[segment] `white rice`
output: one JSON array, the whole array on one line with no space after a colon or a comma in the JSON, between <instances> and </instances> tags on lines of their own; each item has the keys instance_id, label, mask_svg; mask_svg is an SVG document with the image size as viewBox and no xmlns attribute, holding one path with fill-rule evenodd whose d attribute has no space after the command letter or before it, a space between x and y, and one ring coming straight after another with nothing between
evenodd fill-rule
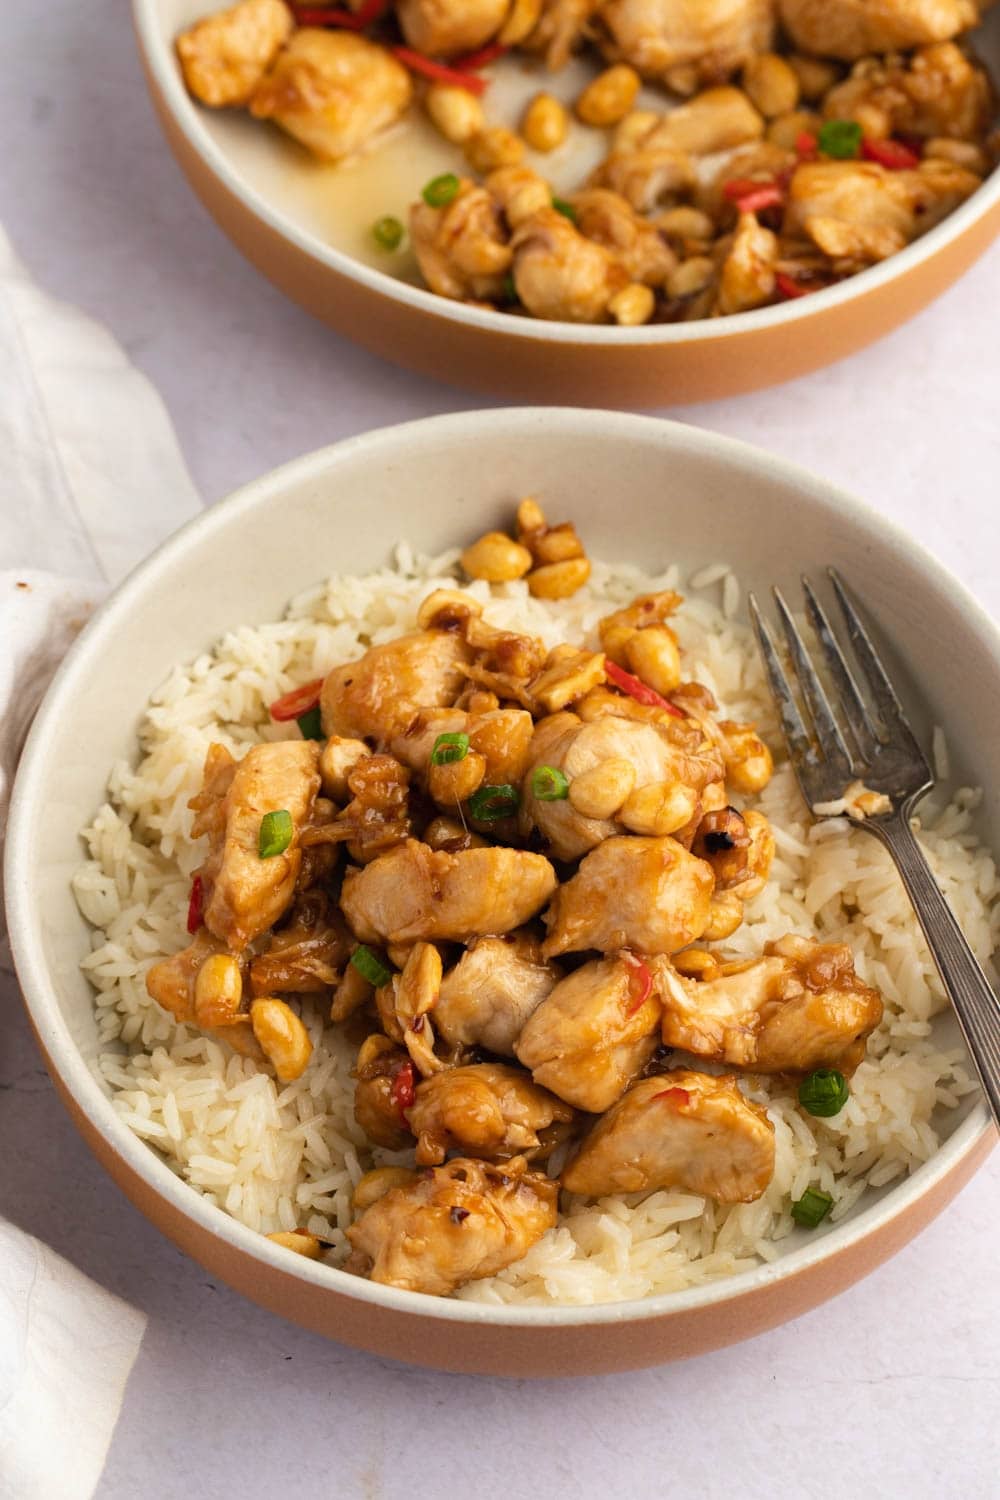
<instances>
[{"instance_id":1,"label":"white rice","mask_svg":"<svg viewBox=\"0 0 1000 1500\"><path fill-rule=\"evenodd\" d=\"M145 994L144 976L151 963L183 946L190 878L203 853L190 839L187 801L199 787L206 747L215 739L237 752L257 740L287 737L287 727L269 723L266 706L279 695L413 626L418 603L436 586L454 586L456 554L422 559L400 546L395 567L364 578L340 578L295 599L281 623L235 629L210 653L176 669L154 696L140 730L140 762L113 767L107 802L83 834L91 857L73 879L77 903L96 931L84 968L93 986L103 1052L97 1064L122 1119L198 1191L256 1231L305 1227L331 1242L330 1263L344 1259L352 1186L372 1164L409 1158L371 1149L353 1116L352 1068L356 1050L310 1000L302 1003L315 1051L303 1077L285 1087L222 1044L176 1022ZM974 1086L961 1049L939 1050L930 1023L947 1002L891 861L876 840L842 820L812 824L786 765L781 765L758 803L774 824L777 851L768 887L748 908L745 923L724 947L748 956L787 931L850 943L862 978L881 989L887 1008L841 1114L829 1121L806 1116L780 1081L748 1078L745 1090L766 1105L777 1136L775 1179L758 1203L728 1208L679 1190L586 1202L565 1198L560 1223L519 1262L492 1279L470 1283L458 1296L493 1303L587 1303L634 1298L694 1285L776 1258L780 1241L795 1230L788 1205L812 1184L834 1195L833 1221L847 1213L867 1189L883 1186L925 1162L939 1144L934 1111L953 1109ZM779 739L749 629L736 621L741 589L727 564L702 569L677 620L688 675L709 685L729 716L757 721L773 747ZM1000 886L992 857L978 844L973 827L978 792L960 789L923 810L921 837L937 876L977 955L986 963L1000 936ZM542 604L522 584L467 586L484 604L489 622L540 635L548 644L585 638L601 615L641 591L681 586L676 568L653 578L630 568L595 564L590 585L567 602ZM937 767L947 768L945 737L935 734Z\"/></svg>"}]
</instances>

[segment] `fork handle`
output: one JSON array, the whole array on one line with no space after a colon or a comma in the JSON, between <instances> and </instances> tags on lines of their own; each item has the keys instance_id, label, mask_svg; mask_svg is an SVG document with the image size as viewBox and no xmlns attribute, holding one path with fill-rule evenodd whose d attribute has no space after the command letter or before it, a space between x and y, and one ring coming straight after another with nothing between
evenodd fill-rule
<instances>
[{"instance_id":1,"label":"fork handle","mask_svg":"<svg viewBox=\"0 0 1000 1500\"><path fill-rule=\"evenodd\" d=\"M994 1119L1000 1127L1000 1002L967 942L952 911L935 880L925 856L909 823L914 804L911 800L884 821L868 820L860 825L885 845L895 862L912 903L937 968L973 1058Z\"/></svg>"}]
</instances>

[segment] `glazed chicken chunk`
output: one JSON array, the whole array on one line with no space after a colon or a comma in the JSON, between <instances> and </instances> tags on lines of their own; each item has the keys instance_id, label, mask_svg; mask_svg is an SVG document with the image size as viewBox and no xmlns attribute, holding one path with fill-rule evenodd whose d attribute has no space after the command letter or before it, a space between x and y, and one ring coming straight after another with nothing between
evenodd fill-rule
<instances>
[{"instance_id":1,"label":"glazed chicken chunk","mask_svg":"<svg viewBox=\"0 0 1000 1500\"><path fill-rule=\"evenodd\" d=\"M578 1108L597 1114L609 1107L647 1063L657 1047L661 1005L652 989L648 971L628 954L587 963L561 981L530 1017L514 1048L520 1061L531 1070L535 1081Z\"/></svg>"},{"instance_id":2,"label":"glazed chicken chunk","mask_svg":"<svg viewBox=\"0 0 1000 1500\"><path fill-rule=\"evenodd\" d=\"M624 828L639 833L671 834L688 824L700 807L700 792L704 782L701 764L678 752L653 725L607 715L585 723L574 713L566 712L544 718L535 730L522 798L523 822L540 830L557 860L575 860ZM533 771L548 765L565 775L570 785L566 799L539 800L533 788Z\"/></svg>"},{"instance_id":3,"label":"glazed chicken chunk","mask_svg":"<svg viewBox=\"0 0 1000 1500\"><path fill-rule=\"evenodd\" d=\"M601 32L607 32L606 50L615 58L627 62L645 77L661 79L676 92L690 93L703 84L720 81L744 65L756 53L769 50L774 30L774 0L608 0L599 7L598 16Z\"/></svg>"},{"instance_id":4,"label":"glazed chicken chunk","mask_svg":"<svg viewBox=\"0 0 1000 1500\"><path fill-rule=\"evenodd\" d=\"M425 1170L411 1184L393 1188L364 1211L346 1233L354 1249L346 1268L381 1283L439 1296L449 1295L468 1281L491 1276L523 1256L556 1223L558 1184L541 1174L528 1172L523 1159L515 1159L499 1167L469 1158L455 1158L446 1165Z\"/></svg>"},{"instance_id":5,"label":"glazed chicken chunk","mask_svg":"<svg viewBox=\"0 0 1000 1500\"><path fill-rule=\"evenodd\" d=\"M514 932L505 937L481 937L472 943L442 981L434 1014L434 1025L443 1040L454 1047L482 1047L498 1055L514 1057L516 1041L530 1017L551 992L562 975L556 967L543 959L540 942L528 932Z\"/></svg>"},{"instance_id":6,"label":"glazed chicken chunk","mask_svg":"<svg viewBox=\"0 0 1000 1500\"><path fill-rule=\"evenodd\" d=\"M203 789L189 804L196 813L191 836L208 835L210 851L199 872L205 894L204 921L210 932L227 943L231 951L239 953L275 923L291 903L302 863L301 833L310 816L319 786L319 745L314 741L282 741L254 745L238 764L220 744L211 745L206 761ZM259 846L261 827L265 814L285 810L291 817L293 838L285 850L271 858L262 858Z\"/></svg>"},{"instance_id":7,"label":"glazed chicken chunk","mask_svg":"<svg viewBox=\"0 0 1000 1500\"><path fill-rule=\"evenodd\" d=\"M453 299L498 300L503 296L505 278L511 266L513 254L499 204L487 189L462 179L458 194L447 204L438 208L419 199L410 210L410 231L412 246L427 285L439 295Z\"/></svg>"},{"instance_id":8,"label":"glazed chicken chunk","mask_svg":"<svg viewBox=\"0 0 1000 1500\"><path fill-rule=\"evenodd\" d=\"M177 37L176 48L187 88L202 103L212 108L245 106L291 35L294 25L293 14L283 0L242 0L238 5L202 19Z\"/></svg>"},{"instance_id":9,"label":"glazed chicken chunk","mask_svg":"<svg viewBox=\"0 0 1000 1500\"><path fill-rule=\"evenodd\" d=\"M451 706L466 683L460 667L472 657L460 634L433 629L407 635L369 649L361 659L333 669L324 680L320 703L324 734L353 739L372 739L385 744L405 732L421 709Z\"/></svg>"},{"instance_id":10,"label":"glazed chicken chunk","mask_svg":"<svg viewBox=\"0 0 1000 1500\"><path fill-rule=\"evenodd\" d=\"M629 283L629 276L624 267L608 249L583 235L565 215L547 206L519 224L512 238L514 287L521 302L535 317L551 320L593 323L607 321L611 299Z\"/></svg>"},{"instance_id":11,"label":"glazed chicken chunk","mask_svg":"<svg viewBox=\"0 0 1000 1500\"><path fill-rule=\"evenodd\" d=\"M510 0L396 0L395 11L408 46L430 57L447 57L468 53L483 47L500 29L510 8Z\"/></svg>"},{"instance_id":12,"label":"glazed chicken chunk","mask_svg":"<svg viewBox=\"0 0 1000 1500\"><path fill-rule=\"evenodd\" d=\"M716 1077L681 1069L639 1081L599 1120L561 1176L565 1190L591 1198L621 1192L646 1192L674 1188L704 1195L721 1203L744 1203L759 1198L773 1177L775 1160L774 1130L764 1110L744 1097L732 1077Z\"/></svg>"},{"instance_id":13,"label":"glazed chicken chunk","mask_svg":"<svg viewBox=\"0 0 1000 1500\"><path fill-rule=\"evenodd\" d=\"M992 90L987 74L951 42L919 48L911 57L868 57L858 62L847 79L829 91L823 104L826 118L856 120L869 137L880 138L898 133L930 138L978 138L987 131L993 102Z\"/></svg>"},{"instance_id":14,"label":"glazed chicken chunk","mask_svg":"<svg viewBox=\"0 0 1000 1500\"><path fill-rule=\"evenodd\" d=\"M412 839L361 869L350 869L343 882L342 908L349 925L361 942L467 941L473 937L508 932L533 918L549 899L558 884L551 863L539 855L503 847L474 848L454 854L433 850Z\"/></svg>"},{"instance_id":15,"label":"glazed chicken chunk","mask_svg":"<svg viewBox=\"0 0 1000 1500\"><path fill-rule=\"evenodd\" d=\"M708 921L714 884L711 868L670 837L610 837L584 858L576 875L559 887L546 916L549 931L542 951L549 957L592 948L609 954L625 947L642 954L674 953L701 935Z\"/></svg>"},{"instance_id":16,"label":"glazed chicken chunk","mask_svg":"<svg viewBox=\"0 0 1000 1500\"><path fill-rule=\"evenodd\" d=\"M574 1118L574 1109L536 1085L522 1070L496 1063L484 1063L444 1070L417 1085L415 1101L406 1113L410 1128L417 1137L416 1160L419 1165L439 1165L450 1151L498 1162L520 1155L530 1158L552 1147L560 1134L552 1126L566 1127Z\"/></svg>"},{"instance_id":17,"label":"glazed chicken chunk","mask_svg":"<svg viewBox=\"0 0 1000 1500\"><path fill-rule=\"evenodd\" d=\"M864 1056L866 1040L882 1019L882 997L857 977L850 949L845 945L820 943L790 935L766 945L762 958L728 963L710 959L697 978L687 977L662 960L655 965L657 985L664 1006L662 1031L664 1044L727 1064L761 1072L806 1072L830 1066L851 1073Z\"/></svg>"},{"instance_id":18,"label":"glazed chicken chunk","mask_svg":"<svg viewBox=\"0 0 1000 1500\"><path fill-rule=\"evenodd\" d=\"M979 8L974 0L801 0L800 0L779 0L780 17L796 46L807 52L851 62L868 54L907 50L925 43L948 40L975 25L979 18Z\"/></svg>"},{"instance_id":19,"label":"glazed chicken chunk","mask_svg":"<svg viewBox=\"0 0 1000 1500\"><path fill-rule=\"evenodd\" d=\"M301 27L294 34L250 99L250 112L260 119L271 119L321 159L336 162L354 154L403 114L412 98L411 74L388 50L351 31Z\"/></svg>"},{"instance_id":20,"label":"glazed chicken chunk","mask_svg":"<svg viewBox=\"0 0 1000 1500\"><path fill-rule=\"evenodd\" d=\"M871 162L829 161L804 164L797 169L791 181L785 223L786 232L805 234L829 257L863 266L887 258L933 226L980 186L977 175L945 161L925 160L918 169L891 171Z\"/></svg>"}]
</instances>

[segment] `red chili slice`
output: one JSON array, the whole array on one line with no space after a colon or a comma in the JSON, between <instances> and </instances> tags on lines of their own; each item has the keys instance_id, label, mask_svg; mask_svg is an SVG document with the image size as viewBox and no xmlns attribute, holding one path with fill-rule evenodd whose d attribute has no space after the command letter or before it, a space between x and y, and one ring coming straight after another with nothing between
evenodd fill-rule
<instances>
[{"instance_id":1,"label":"red chili slice","mask_svg":"<svg viewBox=\"0 0 1000 1500\"><path fill-rule=\"evenodd\" d=\"M186 924L188 933L194 936L203 924L203 883L201 877L197 875L193 877Z\"/></svg>"},{"instance_id":2,"label":"red chili slice","mask_svg":"<svg viewBox=\"0 0 1000 1500\"><path fill-rule=\"evenodd\" d=\"M400 1118L404 1125L408 1123L406 1119L406 1111L415 1103L415 1075L412 1061L406 1061L399 1069L392 1080L390 1096Z\"/></svg>"},{"instance_id":3,"label":"red chili slice","mask_svg":"<svg viewBox=\"0 0 1000 1500\"><path fill-rule=\"evenodd\" d=\"M889 170L902 170L913 169L919 166L920 160L919 154L900 141L889 139L874 139L864 138L861 144L861 154L864 159L876 163Z\"/></svg>"},{"instance_id":4,"label":"red chili slice","mask_svg":"<svg viewBox=\"0 0 1000 1500\"><path fill-rule=\"evenodd\" d=\"M452 60L451 66L460 71L481 69L507 53L510 49L503 43L493 43L478 50Z\"/></svg>"},{"instance_id":5,"label":"red chili slice","mask_svg":"<svg viewBox=\"0 0 1000 1500\"><path fill-rule=\"evenodd\" d=\"M760 185L754 192L749 192L735 199L736 207L740 213L757 213L772 207L779 207L783 202L783 193L781 188L778 184Z\"/></svg>"},{"instance_id":6,"label":"red chili slice","mask_svg":"<svg viewBox=\"0 0 1000 1500\"><path fill-rule=\"evenodd\" d=\"M454 67L440 63L408 48L394 45L391 49L393 55L413 72L417 72L434 81L447 83L464 88L477 95L481 95L487 87L487 80L471 72L464 72Z\"/></svg>"},{"instance_id":7,"label":"red chili slice","mask_svg":"<svg viewBox=\"0 0 1000 1500\"><path fill-rule=\"evenodd\" d=\"M671 1087L653 1096L653 1100L667 1100L678 1109L684 1109L690 1102L690 1095L688 1091L679 1087Z\"/></svg>"},{"instance_id":8,"label":"red chili slice","mask_svg":"<svg viewBox=\"0 0 1000 1500\"><path fill-rule=\"evenodd\" d=\"M775 284L782 297L789 300L799 298L821 290L825 290L826 283L816 281L808 282L801 282L783 272L777 272L775 278Z\"/></svg>"},{"instance_id":9,"label":"red chili slice","mask_svg":"<svg viewBox=\"0 0 1000 1500\"><path fill-rule=\"evenodd\" d=\"M637 677L626 671L610 660L605 661L605 672L608 680L621 691L639 703L663 709L675 717L682 718L686 717L682 711L656 691L645 684Z\"/></svg>"},{"instance_id":10,"label":"red chili slice","mask_svg":"<svg viewBox=\"0 0 1000 1500\"><path fill-rule=\"evenodd\" d=\"M652 991L653 985L652 976L648 966L645 961L628 952L623 952L623 957L633 970L634 980L632 987L632 1001L626 1013L626 1019L630 1018L638 1012L646 1002Z\"/></svg>"},{"instance_id":11,"label":"red chili slice","mask_svg":"<svg viewBox=\"0 0 1000 1500\"><path fill-rule=\"evenodd\" d=\"M284 695L270 705L269 714L275 722L285 722L298 718L318 705L324 679L320 678L304 684Z\"/></svg>"},{"instance_id":12,"label":"red chili slice","mask_svg":"<svg viewBox=\"0 0 1000 1500\"><path fill-rule=\"evenodd\" d=\"M816 135L807 131L802 131L797 135L795 145L796 153L800 159L815 159L818 151L818 139Z\"/></svg>"},{"instance_id":13,"label":"red chili slice","mask_svg":"<svg viewBox=\"0 0 1000 1500\"><path fill-rule=\"evenodd\" d=\"M302 26L335 26L358 31L362 31L379 19L389 6L389 0L370 0L355 13L338 8L321 6L317 7L295 6L296 21Z\"/></svg>"}]
</instances>

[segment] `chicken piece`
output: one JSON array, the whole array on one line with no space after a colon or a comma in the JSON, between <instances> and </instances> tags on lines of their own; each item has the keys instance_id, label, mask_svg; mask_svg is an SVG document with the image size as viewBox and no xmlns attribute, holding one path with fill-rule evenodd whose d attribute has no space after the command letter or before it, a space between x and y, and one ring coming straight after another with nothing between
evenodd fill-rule
<instances>
[{"instance_id":1,"label":"chicken piece","mask_svg":"<svg viewBox=\"0 0 1000 1500\"><path fill-rule=\"evenodd\" d=\"M272 120L322 160L336 162L354 154L404 114L414 92L410 72L386 49L351 31L300 27L251 97L250 112L258 118Z\"/></svg>"},{"instance_id":2,"label":"chicken piece","mask_svg":"<svg viewBox=\"0 0 1000 1500\"><path fill-rule=\"evenodd\" d=\"M531 714L525 710L506 708L474 713L456 708L424 711L417 715L404 732L391 741L392 754L425 777L428 773L436 741L441 734L467 733L469 737L470 750L482 756L485 762L484 782L488 785L519 784L526 768L534 725Z\"/></svg>"},{"instance_id":3,"label":"chicken piece","mask_svg":"<svg viewBox=\"0 0 1000 1500\"><path fill-rule=\"evenodd\" d=\"M398 1150L413 1142L406 1115L415 1095L415 1075L414 1066L406 1051L386 1036L376 1034L367 1038L359 1052L354 1074L356 1080L354 1104L355 1119L374 1144L390 1150Z\"/></svg>"},{"instance_id":4,"label":"chicken piece","mask_svg":"<svg viewBox=\"0 0 1000 1500\"><path fill-rule=\"evenodd\" d=\"M591 1198L626 1192L647 1192L675 1188L704 1195L722 1203L747 1203L760 1197L773 1177L775 1162L774 1130L763 1108L744 1098L732 1077L714 1077L681 1068L634 1084L595 1126L560 1177L565 1190Z\"/></svg>"},{"instance_id":5,"label":"chicken piece","mask_svg":"<svg viewBox=\"0 0 1000 1500\"><path fill-rule=\"evenodd\" d=\"M792 176L784 226L786 235L805 235L834 260L861 266L885 259L940 221L981 185L975 174L942 160L927 160L916 170L891 171L873 163L854 161L828 161L802 164Z\"/></svg>"},{"instance_id":6,"label":"chicken piece","mask_svg":"<svg viewBox=\"0 0 1000 1500\"><path fill-rule=\"evenodd\" d=\"M657 1046L662 1009L650 982L649 970L629 954L622 955L586 963L560 982L528 1020L514 1048L519 1060L531 1070L535 1082L552 1091L568 1103L594 1114L608 1109L649 1061Z\"/></svg>"},{"instance_id":7,"label":"chicken piece","mask_svg":"<svg viewBox=\"0 0 1000 1500\"><path fill-rule=\"evenodd\" d=\"M848 78L829 91L822 110L827 119L857 120L868 137L881 138L895 134L966 139L982 138L989 126L994 104L993 92L985 70L973 64L960 48L949 42L921 48L909 58L865 58L856 64Z\"/></svg>"},{"instance_id":8,"label":"chicken piece","mask_svg":"<svg viewBox=\"0 0 1000 1500\"><path fill-rule=\"evenodd\" d=\"M543 960L540 942L528 932L514 932L505 937L482 937L473 942L443 979L433 1021L443 1040L454 1047L480 1047L500 1055L514 1057L517 1038L532 1014L551 992L562 975L556 966Z\"/></svg>"},{"instance_id":9,"label":"chicken piece","mask_svg":"<svg viewBox=\"0 0 1000 1500\"><path fill-rule=\"evenodd\" d=\"M584 858L576 875L559 888L546 915L548 934L542 950L546 957L593 948L606 953L625 948L646 954L674 953L699 937L708 921L714 882L711 868L669 837L611 837Z\"/></svg>"},{"instance_id":10,"label":"chicken piece","mask_svg":"<svg viewBox=\"0 0 1000 1500\"><path fill-rule=\"evenodd\" d=\"M576 213L576 223L581 234L611 251L625 268L631 280L653 287L662 286L677 263L677 257L652 223L637 214L626 197L604 188L594 187L574 194L570 201Z\"/></svg>"},{"instance_id":11,"label":"chicken piece","mask_svg":"<svg viewBox=\"0 0 1000 1500\"><path fill-rule=\"evenodd\" d=\"M413 833L409 809L410 771L391 755L366 753L347 775L347 787L352 799L341 813L306 831L301 839L306 856L317 856L323 849L334 850L345 842L352 859L363 864L405 841Z\"/></svg>"},{"instance_id":12,"label":"chicken piece","mask_svg":"<svg viewBox=\"0 0 1000 1500\"><path fill-rule=\"evenodd\" d=\"M439 1296L448 1295L466 1282L491 1276L519 1259L557 1222L558 1185L543 1174L528 1172L523 1159L516 1158L499 1168L470 1158L455 1158L444 1166L425 1170L414 1183L393 1189L373 1203L346 1232L354 1251L345 1268L380 1283Z\"/></svg>"},{"instance_id":13,"label":"chicken piece","mask_svg":"<svg viewBox=\"0 0 1000 1500\"><path fill-rule=\"evenodd\" d=\"M361 659L331 670L324 681L320 702L324 734L387 742L404 733L421 709L448 706L456 699L466 683L460 667L472 657L460 634L439 630L411 633L369 649Z\"/></svg>"},{"instance_id":14,"label":"chicken piece","mask_svg":"<svg viewBox=\"0 0 1000 1500\"><path fill-rule=\"evenodd\" d=\"M176 49L186 86L191 94L202 103L213 108L245 106L295 28L292 12L283 0L242 0L239 4L204 18L176 38Z\"/></svg>"},{"instance_id":15,"label":"chicken piece","mask_svg":"<svg viewBox=\"0 0 1000 1500\"><path fill-rule=\"evenodd\" d=\"M658 119L636 144L643 149L668 149L697 156L714 154L759 140L764 135L765 121L742 90L728 86L721 86L705 90L685 104Z\"/></svg>"},{"instance_id":16,"label":"chicken piece","mask_svg":"<svg viewBox=\"0 0 1000 1500\"><path fill-rule=\"evenodd\" d=\"M945 41L976 25L979 19L979 9L974 0L778 0L780 18L796 46L806 52L851 62L868 54L907 50L929 42Z\"/></svg>"},{"instance_id":17,"label":"chicken piece","mask_svg":"<svg viewBox=\"0 0 1000 1500\"><path fill-rule=\"evenodd\" d=\"M457 195L445 206L435 207L420 199L411 207L409 218L412 247L427 286L439 295L458 300L499 300L504 296L505 278L510 268L513 254L506 225L498 203L487 189L462 178Z\"/></svg>"},{"instance_id":18,"label":"chicken piece","mask_svg":"<svg viewBox=\"0 0 1000 1500\"><path fill-rule=\"evenodd\" d=\"M195 983L198 972L208 958L226 952L226 944L202 925L187 947L172 955L153 964L147 972L145 981L148 994L164 1009L172 1013L179 1023L189 1023L195 1020Z\"/></svg>"},{"instance_id":19,"label":"chicken piece","mask_svg":"<svg viewBox=\"0 0 1000 1500\"><path fill-rule=\"evenodd\" d=\"M608 305L614 296L630 282L629 274L615 256L602 245L584 237L567 217L552 207L531 216L519 225L512 238L514 284L520 301L529 312L542 319L580 323L601 323L609 320Z\"/></svg>"},{"instance_id":20,"label":"chicken piece","mask_svg":"<svg viewBox=\"0 0 1000 1500\"><path fill-rule=\"evenodd\" d=\"M608 715L584 724L576 714L565 712L542 720L535 730L522 795L522 827L538 827L558 860L575 860L635 821L642 788L685 786L684 777L693 773L696 778L677 816L676 828L687 822L698 804L698 791L703 784L701 763L675 750L653 725ZM532 783L533 772L543 765L561 771L569 781L569 796L547 802L536 797Z\"/></svg>"},{"instance_id":21,"label":"chicken piece","mask_svg":"<svg viewBox=\"0 0 1000 1500\"><path fill-rule=\"evenodd\" d=\"M655 126L650 128L648 136L628 145L617 145L590 176L591 188L610 190L623 198L635 211L648 213L665 204L672 204L693 190L697 181L694 164L686 151L660 139Z\"/></svg>"},{"instance_id":22,"label":"chicken piece","mask_svg":"<svg viewBox=\"0 0 1000 1500\"><path fill-rule=\"evenodd\" d=\"M549 861L539 855L503 847L474 848L455 854L432 850L412 839L359 870L350 870L344 878L341 901L343 913L355 934L362 942L468 941L471 937L506 932L524 924L537 914L556 888L556 875Z\"/></svg>"},{"instance_id":23,"label":"chicken piece","mask_svg":"<svg viewBox=\"0 0 1000 1500\"><path fill-rule=\"evenodd\" d=\"M395 12L408 47L432 57L448 57L468 53L483 47L500 29L510 8L510 0L396 0Z\"/></svg>"},{"instance_id":24,"label":"chicken piece","mask_svg":"<svg viewBox=\"0 0 1000 1500\"><path fill-rule=\"evenodd\" d=\"M447 1069L417 1085L415 1101L406 1114L417 1141L415 1159L418 1165L438 1166L450 1151L498 1162L523 1154L527 1160L551 1150L574 1118L573 1109L532 1082L521 1070L494 1062Z\"/></svg>"},{"instance_id":25,"label":"chicken piece","mask_svg":"<svg viewBox=\"0 0 1000 1500\"><path fill-rule=\"evenodd\" d=\"M524 49L543 53L548 68L555 70L563 67L582 40L588 21L604 0L544 0L541 15L537 25L523 43Z\"/></svg>"},{"instance_id":26,"label":"chicken piece","mask_svg":"<svg viewBox=\"0 0 1000 1500\"><path fill-rule=\"evenodd\" d=\"M769 229L760 225L754 213L740 213L737 224L720 268L714 310L719 315L734 314L761 306L773 297L776 281L776 270L779 257L779 243L776 235Z\"/></svg>"},{"instance_id":27,"label":"chicken piece","mask_svg":"<svg viewBox=\"0 0 1000 1500\"><path fill-rule=\"evenodd\" d=\"M712 962L702 978L687 978L663 960L655 962L656 981L663 1001L663 1038L666 1045L756 1072L806 1072L830 1066L851 1073L864 1057L866 1040L881 1020L883 1007L880 995L856 976L850 949L845 945L823 944L790 935L767 945L761 958L739 962Z\"/></svg>"},{"instance_id":28,"label":"chicken piece","mask_svg":"<svg viewBox=\"0 0 1000 1500\"><path fill-rule=\"evenodd\" d=\"M206 761L203 789L189 804L196 814L192 827L192 837L209 836L210 852L198 872L205 894L204 921L210 932L226 942L232 952L240 952L276 922L291 902L302 862L301 831L309 821L320 780L318 772L320 748L316 741L302 740L255 744L238 764L221 745L211 745ZM259 842L262 821L266 813L286 810L292 819L292 837L287 849L271 858L260 857Z\"/></svg>"},{"instance_id":29,"label":"chicken piece","mask_svg":"<svg viewBox=\"0 0 1000 1500\"><path fill-rule=\"evenodd\" d=\"M267 952L250 960L250 981L254 996L288 993L323 993L337 984L354 945L346 926L328 897L320 890L311 890L297 898L287 924L272 935Z\"/></svg>"},{"instance_id":30,"label":"chicken piece","mask_svg":"<svg viewBox=\"0 0 1000 1500\"><path fill-rule=\"evenodd\" d=\"M722 81L743 66L751 57L770 48L774 33L774 0L607 0L599 9L600 33L607 36L603 47L610 57L629 63L645 77L659 79L676 92L690 94L701 85Z\"/></svg>"}]
</instances>

